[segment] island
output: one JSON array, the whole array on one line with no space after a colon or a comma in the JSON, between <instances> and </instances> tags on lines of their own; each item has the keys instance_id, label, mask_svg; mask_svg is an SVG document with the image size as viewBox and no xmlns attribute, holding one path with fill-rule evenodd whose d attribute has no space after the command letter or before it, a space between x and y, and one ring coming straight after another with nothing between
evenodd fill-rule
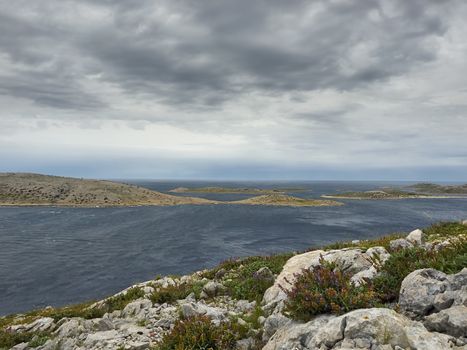
<instances>
[{"instance_id":1,"label":"island","mask_svg":"<svg viewBox=\"0 0 467 350\"><path fill-rule=\"evenodd\" d=\"M418 183L414 185L407 186L408 189L411 189L421 193L436 194L448 194L467 195L467 184L455 185L442 185L430 183Z\"/></svg>"},{"instance_id":2,"label":"island","mask_svg":"<svg viewBox=\"0 0 467 350\"><path fill-rule=\"evenodd\" d=\"M0 206L57 206L80 207L105 207L128 206L155 206L196 205L214 204L298 206L319 206L342 205L338 202L327 200L314 200L298 198L279 193L262 195L238 201L221 201L195 197L171 195L159 192L135 185L104 180L83 179L27 173L0 173Z\"/></svg>"},{"instance_id":3,"label":"island","mask_svg":"<svg viewBox=\"0 0 467 350\"><path fill-rule=\"evenodd\" d=\"M331 200L307 199L291 196L284 194L268 194L254 197L238 201L231 202L235 204L256 205L286 206L302 207L303 206L338 206L343 205L343 203Z\"/></svg>"},{"instance_id":4,"label":"island","mask_svg":"<svg viewBox=\"0 0 467 350\"><path fill-rule=\"evenodd\" d=\"M0 206L33 206L42 205L87 207L106 206L131 206L150 205L165 206L187 204L210 204L216 202L201 198L176 196L165 194L138 186L102 180L93 180L28 173L0 173Z\"/></svg>"},{"instance_id":5,"label":"island","mask_svg":"<svg viewBox=\"0 0 467 350\"><path fill-rule=\"evenodd\" d=\"M174 193L201 193L240 194L271 194L291 192L296 192L309 191L302 188L276 188L270 189L248 188L241 188L219 187L197 187L191 188L183 187L179 187L168 191Z\"/></svg>"},{"instance_id":6,"label":"island","mask_svg":"<svg viewBox=\"0 0 467 350\"><path fill-rule=\"evenodd\" d=\"M353 199L377 200L384 199L395 199L418 198L432 198L433 196L426 195L412 192L406 192L394 189L380 189L382 190L360 191L354 191L339 193L331 195L323 195L320 197L325 198Z\"/></svg>"}]
</instances>

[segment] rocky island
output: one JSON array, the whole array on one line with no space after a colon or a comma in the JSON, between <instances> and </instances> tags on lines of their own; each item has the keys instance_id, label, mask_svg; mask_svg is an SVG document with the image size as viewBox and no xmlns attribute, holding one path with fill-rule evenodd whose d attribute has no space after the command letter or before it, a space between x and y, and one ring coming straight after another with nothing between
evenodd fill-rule
<instances>
[{"instance_id":1,"label":"rocky island","mask_svg":"<svg viewBox=\"0 0 467 350\"><path fill-rule=\"evenodd\" d=\"M200 198L175 196L153 191L139 186L102 180L93 180L25 173L0 173L0 205L43 205L88 207L105 206L162 205L160 206L187 204L209 204L214 202L209 200Z\"/></svg>"},{"instance_id":2,"label":"rocky island","mask_svg":"<svg viewBox=\"0 0 467 350\"><path fill-rule=\"evenodd\" d=\"M302 188L276 188L270 189L248 188L242 188L220 187L197 187L191 188L183 187L179 187L168 191L175 193L207 193L244 194L256 194L260 195L265 194L273 194L291 192L299 192L306 190Z\"/></svg>"},{"instance_id":3,"label":"rocky island","mask_svg":"<svg viewBox=\"0 0 467 350\"><path fill-rule=\"evenodd\" d=\"M311 249L304 252L228 260L213 269L199 271L189 275L161 277L134 285L103 300L65 307L51 307L22 314L11 315L0 318L0 349L28 350L93 349L130 349L175 350L188 349L257 350L317 350L350 349L393 350L409 349L426 350L467 349L467 220L462 222L441 223L403 234L395 234L371 240L355 241Z\"/></svg>"},{"instance_id":4,"label":"rocky island","mask_svg":"<svg viewBox=\"0 0 467 350\"><path fill-rule=\"evenodd\" d=\"M393 199L406 199L429 198L433 199L440 198L466 198L467 192L467 185L457 186L444 186L432 184L416 184L418 185L409 186L404 189L392 188L386 188L368 191L360 191L346 192L329 195L322 195L321 198L348 199L374 200Z\"/></svg>"},{"instance_id":5,"label":"rocky island","mask_svg":"<svg viewBox=\"0 0 467 350\"><path fill-rule=\"evenodd\" d=\"M467 184L457 185L442 185L430 183L419 183L414 185L408 186L407 188L414 190L420 193L437 194L444 194L463 195L467 195Z\"/></svg>"},{"instance_id":6,"label":"rocky island","mask_svg":"<svg viewBox=\"0 0 467 350\"><path fill-rule=\"evenodd\" d=\"M342 203L331 200L307 199L292 196L284 194L269 194L267 195L263 195L250 198L233 202L231 202L236 204L257 205L285 206L293 206L297 207L302 206L339 206L344 204Z\"/></svg>"},{"instance_id":7,"label":"rocky island","mask_svg":"<svg viewBox=\"0 0 467 350\"><path fill-rule=\"evenodd\" d=\"M159 206L217 204L295 206L320 206L341 205L341 203L327 200L307 200L279 193L258 196L244 200L234 201L222 201L193 197L170 195L134 185L102 180L93 180L25 173L0 173L0 206L55 206L88 207L139 206Z\"/></svg>"}]
</instances>

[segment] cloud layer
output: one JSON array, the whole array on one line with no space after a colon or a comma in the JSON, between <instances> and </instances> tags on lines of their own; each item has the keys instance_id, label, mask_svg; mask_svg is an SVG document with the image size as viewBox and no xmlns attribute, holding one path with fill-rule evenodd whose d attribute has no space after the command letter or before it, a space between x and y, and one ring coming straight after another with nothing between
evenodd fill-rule
<instances>
[{"instance_id":1,"label":"cloud layer","mask_svg":"<svg viewBox=\"0 0 467 350\"><path fill-rule=\"evenodd\" d=\"M65 173L69 175L115 177L208 177L303 178L376 178L464 179L467 168L467 81L462 72L467 71L467 4L462 0L366 1L245 1L108 1L46 0L40 2L0 0L0 154L3 170L23 170ZM131 162L131 172L117 164Z\"/></svg>"}]
</instances>

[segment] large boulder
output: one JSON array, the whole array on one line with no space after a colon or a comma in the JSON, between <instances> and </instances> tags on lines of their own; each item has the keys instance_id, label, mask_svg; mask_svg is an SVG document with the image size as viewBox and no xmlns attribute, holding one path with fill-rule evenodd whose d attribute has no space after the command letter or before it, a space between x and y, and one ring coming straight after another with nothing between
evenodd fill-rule
<instances>
[{"instance_id":1,"label":"large boulder","mask_svg":"<svg viewBox=\"0 0 467 350\"><path fill-rule=\"evenodd\" d=\"M263 303L267 305L276 304L288 298L282 289L283 288L289 291L296 279L296 275L300 273L303 269L307 269L311 267L319 264L320 257L326 252L322 250L316 250L294 256L287 261L281 272L276 279L273 286L267 289L263 297Z\"/></svg>"},{"instance_id":2,"label":"large boulder","mask_svg":"<svg viewBox=\"0 0 467 350\"><path fill-rule=\"evenodd\" d=\"M52 331L56 326L53 318L47 317L42 317L30 323L26 324L20 324L11 326L7 328L7 331L13 333L31 332Z\"/></svg>"},{"instance_id":3,"label":"large boulder","mask_svg":"<svg viewBox=\"0 0 467 350\"><path fill-rule=\"evenodd\" d=\"M454 305L465 305L467 300L467 268L465 268L457 274L449 275L434 269L425 269L417 270L411 273L402 281L399 298L399 304L402 311L413 318L420 319L430 314L435 313L448 308Z\"/></svg>"},{"instance_id":4,"label":"large boulder","mask_svg":"<svg viewBox=\"0 0 467 350\"><path fill-rule=\"evenodd\" d=\"M455 339L447 335L436 333L431 333L419 322L413 321L403 315L399 314L392 310L383 308L373 308L369 309L359 309L338 317L325 318L319 317L305 324L287 324L276 332L263 349L270 350L276 350L295 349L299 350L338 349L401 349L434 350L443 350L451 348Z\"/></svg>"},{"instance_id":5,"label":"large boulder","mask_svg":"<svg viewBox=\"0 0 467 350\"><path fill-rule=\"evenodd\" d=\"M365 251L358 248L346 248L338 250L325 251L321 250L312 251L294 256L287 261L278 277L276 279L273 286L266 291L263 297L263 301L266 310L272 310L277 305L286 300L287 296L285 292L291 290L298 275L305 269L311 269L320 264L320 260L323 259L328 262L336 265L336 267L352 275L356 276L352 281L357 285L364 283L365 279L373 279L377 273L376 266L372 263L377 255L379 259L383 264L390 256L388 252L382 247L374 247Z\"/></svg>"},{"instance_id":6,"label":"large boulder","mask_svg":"<svg viewBox=\"0 0 467 350\"><path fill-rule=\"evenodd\" d=\"M426 317L424 323L425 327L429 330L448 334L457 337L467 337L467 307L463 305L457 305L445 310L441 310L440 312L430 315Z\"/></svg>"},{"instance_id":7,"label":"large boulder","mask_svg":"<svg viewBox=\"0 0 467 350\"><path fill-rule=\"evenodd\" d=\"M286 322L276 331L272 337L268 338L269 340L263 349L264 350L279 350L302 349L306 349L306 345L310 340L311 337L322 327L324 327L333 316L324 315L316 318L308 323L302 324L292 321Z\"/></svg>"}]
</instances>

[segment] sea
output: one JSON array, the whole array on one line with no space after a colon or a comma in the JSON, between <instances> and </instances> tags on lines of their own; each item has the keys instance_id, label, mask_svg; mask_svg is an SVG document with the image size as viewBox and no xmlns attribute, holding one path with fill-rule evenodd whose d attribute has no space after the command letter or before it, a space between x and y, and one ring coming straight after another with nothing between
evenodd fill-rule
<instances>
[{"instance_id":1,"label":"sea","mask_svg":"<svg viewBox=\"0 0 467 350\"><path fill-rule=\"evenodd\" d=\"M298 252L333 242L373 238L395 232L407 232L416 228L422 228L436 222L467 219L467 198L450 199L358 200L341 200L346 205L331 207L288 207L221 204L211 205L187 205L167 207L152 206L111 208L13 207L0 207L0 315L22 312L47 306L57 306L99 299L113 294L133 284L152 279L158 275L185 274L214 266L226 259L293 251ZM251 182L138 181L120 180L166 193L176 187L203 187L208 186L270 188L303 188L298 192L289 194L305 198L317 198L324 194L332 194L348 191L361 191L390 186L404 186L410 184L401 182ZM244 194L196 194L191 195L220 200L233 200L251 197Z\"/></svg>"}]
</instances>

